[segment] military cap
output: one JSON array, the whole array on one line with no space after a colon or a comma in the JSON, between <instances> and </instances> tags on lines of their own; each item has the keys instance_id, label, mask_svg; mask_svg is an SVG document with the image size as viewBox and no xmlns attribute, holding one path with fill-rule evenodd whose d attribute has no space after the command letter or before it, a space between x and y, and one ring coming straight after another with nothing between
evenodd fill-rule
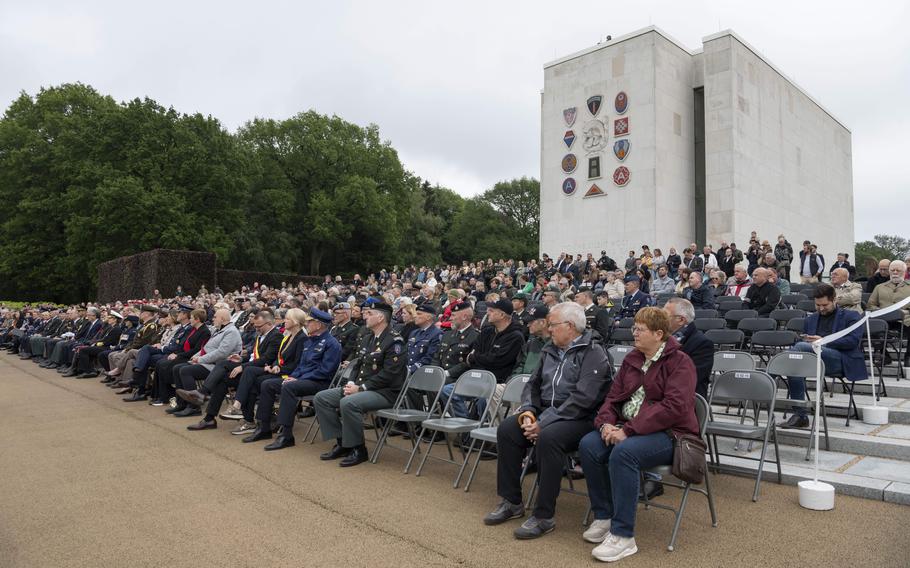
<instances>
[{"instance_id":1,"label":"military cap","mask_svg":"<svg viewBox=\"0 0 910 568\"><path fill-rule=\"evenodd\" d=\"M152 313L157 315L158 311L159 311L158 307L150 304L146 304L141 306L140 311L142 311Z\"/></svg>"},{"instance_id":2,"label":"military cap","mask_svg":"<svg viewBox=\"0 0 910 568\"><path fill-rule=\"evenodd\" d=\"M636 275L632 274L627 276L624 279L624 283L629 283L631 282L640 283L640 278Z\"/></svg>"},{"instance_id":3,"label":"military cap","mask_svg":"<svg viewBox=\"0 0 910 568\"><path fill-rule=\"evenodd\" d=\"M368 299L364 306L367 309L380 310L392 314L393 310L392 306L380 300L375 300L370 304Z\"/></svg>"},{"instance_id":4,"label":"military cap","mask_svg":"<svg viewBox=\"0 0 910 568\"><path fill-rule=\"evenodd\" d=\"M578 287L577 293L590 293L594 294L591 288L587 286L583 286L579 288Z\"/></svg>"},{"instance_id":5,"label":"military cap","mask_svg":"<svg viewBox=\"0 0 910 568\"><path fill-rule=\"evenodd\" d=\"M125 318L125 321L131 322L134 326L138 326L139 322L138 316L134 315L130 315Z\"/></svg>"},{"instance_id":6,"label":"military cap","mask_svg":"<svg viewBox=\"0 0 910 568\"><path fill-rule=\"evenodd\" d=\"M525 305L527 305L528 299L527 295L522 292L520 292L516 294L511 298L513 301L516 300L522 301Z\"/></svg>"},{"instance_id":7,"label":"military cap","mask_svg":"<svg viewBox=\"0 0 910 568\"><path fill-rule=\"evenodd\" d=\"M510 301L505 299L500 299L495 302L487 304L488 309L497 309L509 315L513 314L513 307Z\"/></svg>"},{"instance_id":8,"label":"military cap","mask_svg":"<svg viewBox=\"0 0 910 568\"><path fill-rule=\"evenodd\" d=\"M432 305L428 302L425 302L417 306L416 310L422 312L428 313L436 316L436 311Z\"/></svg>"},{"instance_id":9,"label":"military cap","mask_svg":"<svg viewBox=\"0 0 910 568\"><path fill-rule=\"evenodd\" d=\"M320 322L328 325L332 323L333 319L332 315L326 312L315 307L311 307L309 311L309 318Z\"/></svg>"},{"instance_id":10,"label":"military cap","mask_svg":"<svg viewBox=\"0 0 910 568\"><path fill-rule=\"evenodd\" d=\"M531 320L545 319L549 313L549 309L544 305L540 305L528 309L527 313L528 313Z\"/></svg>"},{"instance_id":11,"label":"military cap","mask_svg":"<svg viewBox=\"0 0 910 568\"><path fill-rule=\"evenodd\" d=\"M169 316L171 312L169 308L165 307L161 307L159 310L159 317L164 317Z\"/></svg>"},{"instance_id":12,"label":"military cap","mask_svg":"<svg viewBox=\"0 0 910 568\"><path fill-rule=\"evenodd\" d=\"M465 310L470 309L473 307L469 301L461 301L451 305L451 311L452 313Z\"/></svg>"},{"instance_id":13,"label":"military cap","mask_svg":"<svg viewBox=\"0 0 910 568\"><path fill-rule=\"evenodd\" d=\"M178 307L179 311L186 312L191 312L195 309L193 307L182 303L178 303Z\"/></svg>"},{"instance_id":14,"label":"military cap","mask_svg":"<svg viewBox=\"0 0 910 568\"><path fill-rule=\"evenodd\" d=\"M339 302L333 307L333 311L348 310L352 309L351 308L351 304L347 302Z\"/></svg>"},{"instance_id":15,"label":"military cap","mask_svg":"<svg viewBox=\"0 0 910 568\"><path fill-rule=\"evenodd\" d=\"M109 316L115 317L117 319L122 321L123 320L123 316L119 312L112 310L109 312Z\"/></svg>"}]
</instances>

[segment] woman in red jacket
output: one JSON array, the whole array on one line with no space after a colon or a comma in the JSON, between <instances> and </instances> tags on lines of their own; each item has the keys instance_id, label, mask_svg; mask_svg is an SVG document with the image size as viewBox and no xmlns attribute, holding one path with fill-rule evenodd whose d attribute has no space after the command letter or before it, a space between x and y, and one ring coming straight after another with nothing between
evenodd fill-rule
<instances>
[{"instance_id":1,"label":"woman in red jacket","mask_svg":"<svg viewBox=\"0 0 910 568\"><path fill-rule=\"evenodd\" d=\"M673 440L667 431L698 435L698 426L694 408L696 373L694 365L669 332L669 318L661 308L647 307L636 313L633 329L635 350L627 355L594 422L596 430L581 439L579 451L595 520L584 534L586 541L600 543L592 552L596 559L612 562L633 554L638 551L634 538L634 526L642 469L673 463Z\"/></svg>"}]
</instances>

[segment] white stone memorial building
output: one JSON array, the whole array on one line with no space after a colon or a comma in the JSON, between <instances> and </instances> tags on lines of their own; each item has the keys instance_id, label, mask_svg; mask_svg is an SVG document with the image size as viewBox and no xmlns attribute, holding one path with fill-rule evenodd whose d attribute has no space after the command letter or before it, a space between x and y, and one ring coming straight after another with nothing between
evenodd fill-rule
<instances>
[{"instance_id":1,"label":"white stone memorial building","mask_svg":"<svg viewBox=\"0 0 910 568\"><path fill-rule=\"evenodd\" d=\"M830 265L838 252L853 253L854 243L851 133L848 128L732 30L704 37L702 48L692 51L656 27L649 27L545 64L541 103L541 203L540 252L554 256L563 251L599 254L604 249L620 263L630 249L640 252L642 243L667 250L674 245L680 253L691 242L717 246L722 240L746 250L751 230L774 245L777 235L783 232L798 251L804 238L814 242Z\"/></svg>"}]
</instances>

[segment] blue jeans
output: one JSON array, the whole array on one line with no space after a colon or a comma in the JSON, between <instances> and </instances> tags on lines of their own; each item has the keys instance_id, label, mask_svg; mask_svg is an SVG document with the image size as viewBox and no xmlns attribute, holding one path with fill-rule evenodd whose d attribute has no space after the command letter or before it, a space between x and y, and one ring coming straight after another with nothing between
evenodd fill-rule
<instances>
[{"instance_id":1,"label":"blue jeans","mask_svg":"<svg viewBox=\"0 0 910 568\"><path fill-rule=\"evenodd\" d=\"M450 397L452 397L452 403L450 408L450 412L454 417L469 418L476 418L482 415L486 407L486 399L480 399L476 401L474 416L468 409L468 400L460 396L452 396L452 394L456 383L448 383L443 388L440 397L440 402L444 407Z\"/></svg>"},{"instance_id":2,"label":"blue jeans","mask_svg":"<svg viewBox=\"0 0 910 568\"><path fill-rule=\"evenodd\" d=\"M843 372L840 352L835 349L826 347L822 347L821 355L825 368L825 374L830 375L836 375ZM805 377L788 377L788 397L795 400L806 400L806 386ZM810 343L806 342L798 342L789 351L815 353ZM793 410L799 417L808 417L808 410L804 407L794 407Z\"/></svg>"},{"instance_id":3,"label":"blue jeans","mask_svg":"<svg viewBox=\"0 0 910 568\"><path fill-rule=\"evenodd\" d=\"M652 467L673 463L673 440L664 432L632 436L616 445L607 446L597 430L586 435L580 442L579 451L594 518L598 520L611 519L611 534L622 537L633 537L640 484L641 471Z\"/></svg>"}]
</instances>

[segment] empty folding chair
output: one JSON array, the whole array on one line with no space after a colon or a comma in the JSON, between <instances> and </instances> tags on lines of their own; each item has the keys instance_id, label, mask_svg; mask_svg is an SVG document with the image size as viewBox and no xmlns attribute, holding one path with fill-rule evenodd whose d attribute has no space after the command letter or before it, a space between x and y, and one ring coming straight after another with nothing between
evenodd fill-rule
<instances>
[{"instance_id":1,"label":"empty folding chair","mask_svg":"<svg viewBox=\"0 0 910 568\"><path fill-rule=\"evenodd\" d=\"M775 378L805 377L808 384L808 379L824 380L825 374L824 361L821 362L821 376L817 378L817 357L815 353L799 352L783 352L772 357L767 366L767 373ZM815 405L812 401L807 383L806 400L800 400L792 399L789 394L789 382L786 382L788 393L787 399L777 399L776 404L777 409L790 413L794 406L805 407L812 416L807 450L805 459L809 460L813 444L814 436L817 426L817 417L815 413ZM829 440L826 408L823 396L820 401L820 410L822 418L825 442L825 450L829 449Z\"/></svg>"},{"instance_id":2,"label":"empty folding chair","mask_svg":"<svg viewBox=\"0 0 910 568\"><path fill-rule=\"evenodd\" d=\"M725 312L724 318L727 322L728 327L735 330L741 320L751 318L757 318L758 314L756 310L750 309L736 309Z\"/></svg>"},{"instance_id":3,"label":"empty folding chair","mask_svg":"<svg viewBox=\"0 0 910 568\"><path fill-rule=\"evenodd\" d=\"M634 346L622 345L613 345L608 350L608 354L611 360L615 372L617 372L621 366L624 359L628 354L634 350Z\"/></svg>"},{"instance_id":4,"label":"empty folding chair","mask_svg":"<svg viewBox=\"0 0 910 568\"><path fill-rule=\"evenodd\" d=\"M381 451L386 444L391 429L395 423L404 423L408 430L412 445L416 444L416 426L422 423L426 419L441 416L440 393L446 382L445 371L440 367L428 365L418 368L408 379L393 407L376 411L375 416L385 421L371 460L374 464L378 461Z\"/></svg>"},{"instance_id":5,"label":"empty folding chair","mask_svg":"<svg viewBox=\"0 0 910 568\"><path fill-rule=\"evenodd\" d=\"M715 309L695 309L695 319L712 318L717 318L719 312Z\"/></svg>"},{"instance_id":6,"label":"empty folding chair","mask_svg":"<svg viewBox=\"0 0 910 568\"><path fill-rule=\"evenodd\" d=\"M655 507L675 512L675 521L668 547L668 551L673 551L681 521L686 509L689 492L695 491L706 496L712 521L712 527L717 527L718 524L713 495L710 483L710 471L706 471L703 482L704 489L692 483L680 480L672 481L672 468L669 464L648 469L648 472L661 476L657 482L664 486L675 487L682 490L681 502L677 508L648 500L646 493L643 498L643 502L646 508ZM705 440L705 432L708 421L709 410L707 401L696 393L695 404L696 415L698 420L700 437ZM644 471L641 478L644 483Z\"/></svg>"},{"instance_id":7,"label":"empty folding chair","mask_svg":"<svg viewBox=\"0 0 910 568\"><path fill-rule=\"evenodd\" d=\"M795 307L801 301L805 301L810 299L805 294L797 293L792 293L790 294L786 294L781 297L781 303L789 308ZM791 289L792 291L792 284Z\"/></svg>"},{"instance_id":8,"label":"empty folding chair","mask_svg":"<svg viewBox=\"0 0 910 568\"><path fill-rule=\"evenodd\" d=\"M736 296L720 296L716 298L717 309L720 315L723 315L727 312L733 310L743 309L743 303L742 299Z\"/></svg>"},{"instance_id":9,"label":"empty folding chair","mask_svg":"<svg viewBox=\"0 0 910 568\"><path fill-rule=\"evenodd\" d=\"M445 434L451 464L462 465L455 462L449 434L464 434L479 427L487 425L494 410L491 405L491 401L496 388L496 378L491 372L483 370L468 370L459 377L440 417L424 420L421 424L421 433L414 446L405 469L406 474L409 469L412 461L419 448L424 435L428 430L434 433L439 432ZM451 416L447 416L456 396L469 400L469 408L476 411L480 401L484 402L484 408L478 419ZM430 440L416 473L418 477L432 451L435 441L435 434Z\"/></svg>"},{"instance_id":10,"label":"empty folding chair","mask_svg":"<svg viewBox=\"0 0 910 568\"><path fill-rule=\"evenodd\" d=\"M807 287L803 284L797 283L791 283L790 288L791 292L794 293L802 293L802 291Z\"/></svg>"},{"instance_id":11,"label":"empty folding chair","mask_svg":"<svg viewBox=\"0 0 910 568\"><path fill-rule=\"evenodd\" d=\"M772 311L769 317L777 322L778 326L783 329L790 320L796 318L805 318L807 314L804 310L796 309L778 309Z\"/></svg>"},{"instance_id":12,"label":"empty folding chair","mask_svg":"<svg viewBox=\"0 0 910 568\"><path fill-rule=\"evenodd\" d=\"M745 342L742 349L746 349L746 342L749 343L752 336L755 332L775 330L777 328L777 324L775 321L768 318L750 317L742 318L736 323L735 327L744 333L745 338Z\"/></svg>"},{"instance_id":13,"label":"empty folding chair","mask_svg":"<svg viewBox=\"0 0 910 568\"><path fill-rule=\"evenodd\" d=\"M713 329L705 332L705 336L714 343L716 349L723 349L727 347L731 349L740 349L744 340L744 332L734 329Z\"/></svg>"},{"instance_id":14,"label":"empty folding chair","mask_svg":"<svg viewBox=\"0 0 910 568\"><path fill-rule=\"evenodd\" d=\"M749 342L750 346L749 351L751 355L757 355L765 364L773 356L779 352L792 346L799 340L795 332L786 330L771 330L769 331L758 331L753 334Z\"/></svg>"},{"instance_id":15,"label":"empty folding chair","mask_svg":"<svg viewBox=\"0 0 910 568\"><path fill-rule=\"evenodd\" d=\"M616 322L614 328L632 328L634 324L634 318L626 317Z\"/></svg>"},{"instance_id":16,"label":"empty folding chair","mask_svg":"<svg viewBox=\"0 0 910 568\"><path fill-rule=\"evenodd\" d=\"M497 444L497 433L499 420L493 420L490 425L476 428L469 433L471 443L465 456L464 461L454 483L454 487L457 487L469 459L479 440L480 444L476 459L465 485L464 491L468 492L475 475L485 448L486 444ZM507 382L499 406L494 413L494 417L498 416L504 418L510 416L514 410L520 407L522 392L531 375L524 374L514 376Z\"/></svg>"},{"instance_id":17,"label":"empty folding chair","mask_svg":"<svg viewBox=\"0 0 910 568\"><path fill-rule=\"evenodd\" d=\"M871 318L868 322L871 334L872 356L873 363L879 383L879 391L881 396L887 396L886 388L883 377L883 373L888 335L888 323L880 319ZM862 347L864 351L868 348L869 343L864 331L863 345Z\"/></svg>"},{"instance_id":18,"label":"empty folding chair","mask_svg":"<svg viewBox=\"0 0 910 568\"><path fill-rule=\"evenodd\" d=\"M726 329L726 320L722 318L704 318L694 320L695 327L699 330L703 332L713 329Z\"/></svg>"},{"instance_id":19,"label":"empty folding chair","mask_svg":"<svg viewBox=\"0 0 910 568\"><path fill-rule=\"evenodd\" d=\"M785 328L787 330L797 332L795 333L800 334L804 332L805 317L798 317L791 319L786 323Z\"/></svg>"},{"instance_id":20,"label":"empty folding chair","mask_svg":"<svg viewBox=\"0 0 910 568\"><path fill-rule=\"evenodd\" d=\"M816 311L814 300L801 300L796 304L796 308L810 313Z\"/></svg>"},{"instance_id":21,"label":"empty folding chair","mask_svg":"<svg viewBox=\"0 0 910 568\"><path fill-rule=\"evenodd\" d=\"M721 374L728 371L735 370L755 370L755 361L753 357L747 353L740 351L719 351L714 353L714 360L712 370L712 374Z\"/></svg>"},{"instance_id":22,"label":"empty folding chair","mask_svg":"<svg viewBox=\"0 0 910 568\"><path fill-rule=\"evenodd\" d=\"M634 337L631 328L614 328L611 335L610 342L613 344L630 344L634 342Z\"/></svg>"},{"instance_id":23,"label":"empty folding chair","mask_svg":"<svg viewBox=\"0 0 910 568\"><path fill-rule=\"evenodd\" d=\"M898 310L882 315L878 316L874 319L883 321L888 323L888 330L885 347L886 353L890 350L894 354L892 358L897 364L897 369L896 376L899 381L903 376L903 358L904 326L902 325L903 315L903 310Z\"/></svg>"},{"instance_id":24,"label":"empty folding chair","mask_svg":"<svg viewBox=\"0 0 910 568\"><path fill-rule=\"evenodd\" d=\"M711 412L705 433L713 439L712 464L716 469L721 470L720 456L725 456L758 461L758 466L752 500L757 501L769 442L773 442L775 461L777 467L778 483L782 482L780 455L777 443L774 409L777 391L776 382L766 373L759 371L728 371L716 378L710 397L709 408L714 404L731 403L736 404L741 403L752 410L753 424L714 420ZM762 445L759 459L737 454L721 454L717 445L717 436L740 440L759 441ZM763 411L766 418L765 423L760 422Z\"/></svg>"}]
</instances>

